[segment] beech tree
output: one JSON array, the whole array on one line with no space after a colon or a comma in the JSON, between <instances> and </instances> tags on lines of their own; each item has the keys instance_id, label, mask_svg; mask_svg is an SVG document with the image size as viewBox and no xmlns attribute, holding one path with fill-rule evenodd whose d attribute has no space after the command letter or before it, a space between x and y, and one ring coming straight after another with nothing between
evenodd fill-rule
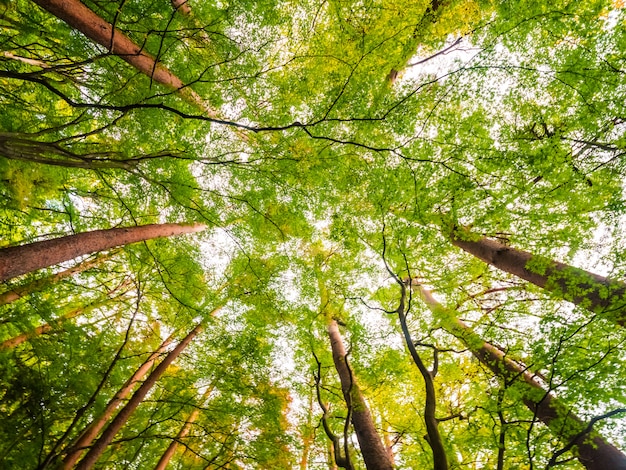
<instances>
[{"instance_id":1,"label":"beech tree","mask_svg":"<svg viewBox=\"0 0 626 470\"><path fill-rule=\"evenodd\" d=\"M196 2L14 0L3 5L0 21L0 414L0 467L13 469L96 468L274 469L373 468L478 469L624 468L626 397L624 393L624 324L626 128L626 8L617 0L535 2L488 0L336 2ZM169 365L161 361L173 352L167 338L182 338L200 324L205 326ZM405 280L426 282L442 304Z\"/></svg>"}]
</instances>

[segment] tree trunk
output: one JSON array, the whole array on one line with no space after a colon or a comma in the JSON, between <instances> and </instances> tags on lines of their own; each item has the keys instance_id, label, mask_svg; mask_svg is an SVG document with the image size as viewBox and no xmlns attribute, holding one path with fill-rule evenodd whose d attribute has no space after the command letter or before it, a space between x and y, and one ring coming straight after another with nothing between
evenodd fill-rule
<instances>
[{"instance_id":1,"label":"tree trunk","mask_svg":"<svg viewBox=\"0 0 626 470\"><path fill-rule=\"evenodd\" d=\"M77 470L86 470L91 469L101 455L138 406L143 400L149 391L159 379L170 365L181 353L203 328L203 324L200 323L175 347L151 373L107 427L101 436L94 444L84 458L80 461L76 467Z\"/></svg>"},{"instance_id":2,"label":"tree trunk","mask_svg":"<svg viewBox=\"0 0 626 470\"><path fill-rule=\"evenodd\" d=\"M168 464L182 439L186 437L190 430L192 425L198 417L201 410L197 407L195 407L190 414L185 423L178 433L175 439L174 438L160 459L155 468L155 470L165 470ZM209 387L201 398L200 403L203 404L208 398L214 387Z\"/></svg>"},{"instance_id":3,"label":"tree trunk","mask_svg":"<svg viewBox=\"0 0 626 470\"><path fill-rule=\"evenodd\" d=\"M60 317L48 323L42 325L30 331L18 335L6 340L0 344L0 350L4 350L11 349L33 338L49 332L63 325L66 321L88 312L105 304L114 299L108 298L93 303L85 307L76 308L69 311Z\"/></svg>"},{"instance_id":4,"label":"tree trunk","mask_svg":"<svg viewBox=\"0 0 626 470\"><path fill-rule=\"evenodd\" d=\"M428 370L421 359L416 349L408 329L404 308L400 307L398 310L398 314L406 345L412 358L424 380L426 395L424 413L424 417L427 433L427 441L432 450L433 458L433 470L449 470L448 462L441 435L438 428L439 422L436 416L436 393L434 383L434 377L435 373ZM403 285L403 297L406 291ZM402 305L405 305L403 300Z\"/></svg>"},{"instance_id":5,"label":"tree trunk","mask_svg":"<svg viewBox=\"0 0 626 470\"><path fill-rule=\"evenodd\" d=\"M89 425L82 431L78 438L68 451L61 467L64 470L68 470L74 467L84 450L92 444L97 435L120 405L128 396L136 384L143 379L158 358L166 349L172 341L174 337L172 333L160 346L157 350L150 354L147 359L124 384L108 403L102 413Z\"/></svg>"},{"instance_id":6,"label":"tree trunk","mask_svg":"<svg viewBox=\"0 0 626 470\"><path fill-rule=\"evenodd\" d=\"M185 225L181 224L153 224L142 226L91 231L14 247L5 248L0 250L0 282L11 278L73 259L77 257L123 245L145 240L196 232L203 230L206 226L202 224Z\"/></svg>"},{"instance_id":7,"label":"tree trunk","mask_svg":"<svg viewBox=\"0 0 626 470\"><path fill-rule=\"evenodd\" d=\"M185 16L189 16L191 13L191 9L188 3L188 0L171 0L172 7L173 7L176 12L180 13Z\"/></svg>"},{"instance_id":8,"label":"tree trunk","mask_svg":"<svg viewBox=\"0 0 626 470\"><path fill-rule=\"evenodd\" d=\"M153 80L180 93L183 98L205 111L209 117L217 118L217 114L205 105L200 97L179 78L133 41L129 37L99 16L78 0L32 0L38 5L80 32L90 39L106 48L113 54L119 57ZM186 5L181 1L183 10Z\"/></svg>"},{"instance_id":9,"label":"tree trunk","mask_svg":"<svg viewBox=\"0 0 626 470\"><path fill-rule=\"evenodd\" d=\"M626 326L626 284L562 263L537 256L525 251L509 247L497 241L485 238L474 239L472 235L461 230L456 230L452 236L452 243L469 253L497 268L517 276L551 292L560 297L601 315L621 326Z\"/></svg>"},{"instance_id":10,"label":"tree trunk","mask_svg":"<svg viewBox=\"0 0 626 470\"><path fill-rule=\"evenodd\" d=\"M428 290L418 284L418 289L422 298L441 323L442 327L465 343L475 357L501 379L519 384L523 402L534 414L538 420L542 422L567 444L574 443L572 451L584 467L589 470L626 470L626 455L605 440L597 432L586 433L587 425L551 393L546 392L543 386L525 366L508 358L503 351L484 341L468 326L434 299Z\"/></svg>"},{"instance_id":11,"label":"tree trunk","mask_svg":"<svg viewBox=\"0 0 626 470\"><path fill-rule=\"evenodd\" d=\"M113 253L97 257L91 260L87 260L59 273L35 280L25 285L21 286L0 294L0 306L9 304L19 299L42 289L47 286L58 282L66 278L85 271L100 264L111 257Z\"/></svg>"},{"instance_id":12,"label":"tree trunk","mask_svg":"<svg viewBox=\"0 0 626 470\"><path fill-rule=\"evenodd\" d=\"M374 425L372 417L358 385L354 382L351 371L346 361L346 352L335 320L331 320L328 324L327 329L331 344L333 360L340 379L345 401L352 406L352 422L367 470L389 470L393 468L381 439Z\"/></svg>"}]
</instances>

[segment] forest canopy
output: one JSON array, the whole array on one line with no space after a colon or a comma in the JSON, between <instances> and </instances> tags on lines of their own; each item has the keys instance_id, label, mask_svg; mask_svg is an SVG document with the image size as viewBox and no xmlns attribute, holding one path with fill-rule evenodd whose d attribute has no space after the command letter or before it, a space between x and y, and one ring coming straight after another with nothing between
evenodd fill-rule
<instances>
[{"instance_id":1,"label":"forest canopy","mask_svg":"<svg viewBox=\"0 0 626 470\"><path fill-rule=\"evenodd\" d=\"M285 1L6 0L0 3L0 419L0 467L14 469L460 469L626 469L626 218L626 10L623 0L449 0Z\"/></svg>"}]
</instances>

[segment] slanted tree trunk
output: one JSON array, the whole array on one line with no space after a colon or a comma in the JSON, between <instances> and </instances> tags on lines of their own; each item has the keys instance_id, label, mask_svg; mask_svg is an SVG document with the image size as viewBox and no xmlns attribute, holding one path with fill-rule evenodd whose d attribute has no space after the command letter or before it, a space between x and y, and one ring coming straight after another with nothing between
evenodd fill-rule
<instances>
[{"instance_id":1,"label":"slanted tree trunk","mask_svg":"<svg viewBox=\"0 0 626 470\"><path fill-rule=\"evenodd\" d=\"M595 432L585 432L589 427L566 406L558 400L554 394L546 391L535 375L528 371L525 366L512 360L501 350L483 340L468 326L434 299L430 292L422 286L413 284L444 329L464 342L475 357L497 376L505 381L518 383L524 404L533 412L537 419L543 423L567 444L574 443L572 451L584 467L589 470L626 470L626 455Z\"/></svg>"},{"instance_id":2,"label":"slanted tree trunk","mask_svg":"<svg viewBox=\"0 0 626 470\"><path fill-rule=\"evenodd\" d=\"M140 382L153 366L156 360L163 354L174 338L173 334L160 345L160 347L152 353L146 360L124 384L108 403L102 413L87 426L81 433L78 438L71 446L61 466L62 470L68 470L73 468L85 449L91 445L100 431L130 393L136 384Z\"/></svg>"},{"instance_id":3,"label":"slanted tree trunk","mask_svg":"<svg viewBox=\"0 0 626 470\"><path fill-rule=\"evenodd\" d=\"M168 464L175 453L178 446L182 439L187 436L193 424L199 415L201 410L197 407L192 410L185 423L176 436L172 441L158 462L154 470L165 470ZM204 403L208 398L214 387L209 387L202 396L200 400L200 405Z\"/></svg>"},{"instance_id":4,"label":"slanted tree trunk","mask_svg":"<svg viewBox=\"0 0 626 470\"><path fill-rule=\"evenodd\" d=\"M203 230L206 226L202 224L152 224L141 226L91 231L14 247L5 248L0 250L0 282L11 278L73 259L80 256L140 241L157 238L197 232Z\"/></svg>"},{"instance_id":5,"label":"slanted tree trunk","mask_svg":"<svg viewBox=\"0 0 626 470\"><path fill-rule=\"evenodd\" d=\"M346 361L346 353L336 320L330 320L327 326L327 330L330 340L334 364L340 378L343 394L346 401L352 409L352 422L367 470L391 470L393 467L380 437L374 425L372 417L362 394L352 375L351 371Z\"/></svg>"},{"instance_id":6,"label":"slanted tree trunk","mask_svg":"<svg viewBox=\"0 0 626 470\"><path fill-rule=\"evenodd\" d=\"M122 408L93 445L89 451L76 467L77 470L86 470L91 469L103 452L136 409L143 400L149 391L159 379L170 365L182 352L189 344L203 329L203 324L200 323L174 348L150 374L129 400L126 405Z\"/></svg>"},{"instance_id":7,"label":"slanted tree trunk","mask_svg":"<svg viewBox=\"0 0 626 470\"><path fill-rule=\"evenodd\" d=\"M31 339L54 330L60 327L67 321L93 310L110 302L114 298L108 298L106 299L97 301L87 305L89 306L72 309L58 318L48 323L39 326L30 331L18 335L8 339L1 343L0 344L0 350L4 350L11 349ZM116 297L118 297L125 294L121 294Z\"/></svg>"},{"instance_id":8,"label":"slanted tree trunk","mask_svg":"<svg viewBox=\"0 0 626 470\"><path fill-rule=\"evenodd\" d=\"M47 286L54 284L66 278L85 271L98 265L111 257L112 253L105 255L96 257L96 258L84 261L71 268L43 278L35 280L25 285L17 287L4 293L0 294L0 305L9 304L19 299L42 289Z\"/></svg>"},{"instance_id":9,"label":"slanted tree trunk","mask_svg":"<svg viewBox=\"0 0 626 470\"><path fill-rule=\"evenodd\" d=\"M515 275L551 292L560 297L601 315L621 326L626 326L626 284L562 263L537 256L525 251L507 246L497 241L483 237L478 237L458 228L453 234L451 238L453 244L493 266L499 269Z\"/></svg>"},{"instance_id":10,"label":"slanted tree trunk","mask_svg":"<svg viewBox=\"0 0 626 470\"><path fill-rule=\"evenodd\" d=\"M211 117L216 117L215 113L204 105L201 98L192 90L185 85L180 78L175 75L141 47L132 41L129 37L99 16L78 0L32 0L37 4L52 14L122 59L153 80L180 93L188 101L198 106Z\"/></svg>"},{"instance_id":11,"label":"slanted tree trunk","mask_svg":"<svg viewBox=\"0 0 626 470\"><path fill-rule=\"evenodd\" d=\"M188 3L188 0L171 0L172 7L173 7L175 11L185 16L187 16L191 15L191 9Z\"/></svg>"}]
</instances>

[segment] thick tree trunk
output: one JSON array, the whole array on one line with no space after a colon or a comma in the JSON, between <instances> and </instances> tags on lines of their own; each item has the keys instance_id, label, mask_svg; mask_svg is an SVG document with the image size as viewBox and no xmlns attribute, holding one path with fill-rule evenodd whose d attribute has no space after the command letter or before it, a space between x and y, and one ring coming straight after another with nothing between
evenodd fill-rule
<instances>
[{"instance_id":1,"label":"thick tree trunk","mask_svg":"<svg viewBox=\"0 0 626 470\"><path fill-rule=\"evenodd\" d=\"M21 286L0 294L0 306L11 303L19 299L42 289L47 286L54 284L66 278L85 271L100 264L111 257L113 253L101 256L80 263L73 267L55 274L39 279L33 281L25 285Z\"/></svg>"},{"instance_id":2,"label":"thick tree trunk","mask_svg":"<svg viewBox=\"0 0 626 470\"><path fill-rule=\"evenodd\" d=\"M465 343L475 357L501 379L519 384L522 398L525 404L535 415L537 419L545 424L561 439L567 444L574 442L573 453L587 470L626 470L626 455L595 432L585 433L587 425L551 393L547 393L535 375L530 372L523 365L508 358L504 352L480 338L472 329L436 301L427 289L418 284L418 289L422 298L441 323L442 327Z\"/></svg>"},{"instance_id":3,"label":"thick tree trunk","mask_svg":"<svg viewBox=\"0 0 626 470\"><path fill-rule=\"evenodd\" d=\"M506 246L497 241L482 237L477 239L467 232L458 229L452 236L452 243L469 253L497 268L517 276L551 292L560 297L601 315L622 326L626 326L626 284L562 263L537 256L525 251Z\"/></svg>"},{"instance_id":4,"label":"thick tree trunk","mask_svg":"<svg viewBox=\"0 0 626 470\"><path fill-rule=\"evenodd\" d=\"M89 425L83 430L78 438L72 445L63 461L61 468L64 470L68 470L74 467L84 450L90 446L100 431L130 393L136 384L140 382L153 366L156 360L161 356L172 341L175 336L171 335L160 346L157 350L150 354L147 359L124 384L108 403L102 413Z\"/></svg>"},{"instance_id":5,"label":"thick tree trunk","mask_svg":"<svg viewBox=\"0 0 626 470\"><path fill-rule=\"evenodd\" d=\"M5 248L0 250L0 282L8 279L63 262L68 261L80 256L144 240L196 232L203 230L206 226L202 224L154 224L142 226L91 231L20 246Z\"/></svg>"},{"instance_id":6,"label":"thick tree trunk","mask_svg":"<svg viewBox=\"0 0 626 470\"><path fill-rule=\"evenodd\" d=\"M351 404L352 410L352 422L367 470L389 470L393 468L381 439L374 425L370 412L358 386L355 382L346 361L346 352L335 320L331 320L328 324L327 329L331 344L333 360L340 379L343 393L347 403Z\"/></svg>"},{"instance_id":7,"label":"thick tree trunk","mask_svg":"<svg viewBox=\"0 0 626 470\"><path fill-rule=\"evenodd\" d=\"M91 469L101 455L117 433L121 429L128 419L143 400L149 391L159 379L170 365L182 352L195 337L204 328L201 322L173 349L151 373L107 427L101 436L94 444L84 458L80 461L76 467L77 470L86 470Z\"/></svg>"},{"instance_id":8,"label":"thick tree trunk","mask_svg":"<svg viewBox=\"0 0 626 470\"><path fill-rule=\"evenodd\" d=\"M154 470L165 470L168 464L175 453L178 446L182 439L184 439L188 434L193 424L200 414L201 409L197 407L192 410L185 423L178 433L175 439L170 444L158 462ZM212 387L209 387L200 399L200 404L202 404L206 401L213 389Z\"/></svg>"}]
</instances>

